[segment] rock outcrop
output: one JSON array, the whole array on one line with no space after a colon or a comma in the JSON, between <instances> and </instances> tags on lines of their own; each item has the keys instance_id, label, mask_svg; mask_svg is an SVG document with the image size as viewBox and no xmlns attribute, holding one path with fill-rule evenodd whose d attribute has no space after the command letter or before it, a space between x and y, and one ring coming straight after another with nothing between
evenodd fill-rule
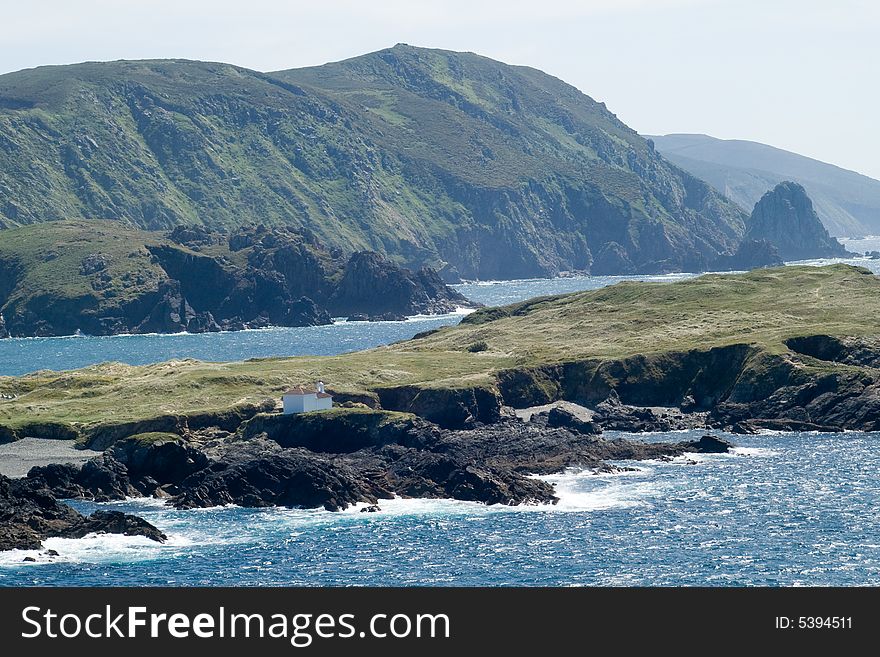
<instances>
[{"instance_id":1,"label":"rock outcrop","mask_svg":"<svg viewBox=\"0 0 880 657\"><path fill-rule=\"evenodd\" d=\"M180 509L220 505L316 507L339 511L359 502L371 505L393 496L450 498L495 504L552 503L557 500L552 485L528 475L554 473L570 466L609 470L608 460L671 457L690 451L725 451L723 441L705 439L675 443L646 443L619 439L605 440L596 434L596 427L560 412L529 423L511 419L464 430L448 430L412 416L358 409L341 412L294 416L263 415L246 422L234 436L198 446L170 436L149 438L137 437L116 444L111 450L80 467L55 465L31 470L27 479L32 486L53 491L56 495L104 500L136 495L157 495Z\"/></svg>"},{"instance_id":2,"label":"rock outcrop","mask_svg":"<svg viewBox=\"0 0 880 657\"><path fill-rule=\"evenodd\" d=\"M358 252L353 254L346 265L344 275L327 303L330 310L334 314L363 313L374 316L387 313L404 315L421 314L436 314L454 311L457 306L471 306L470 302L462 295L445 284L435 270L423 268L415 272L398 267L375 252Z\"/></svg>"},{"instance_id":3,"label":"rock outcrop","mask_svg":"<svg viewBox=\"0 0 880 657\"><path fill-rule=\"evenodd\" d=\"M92 533L114 533L132 536L143 536L161 542L166 541L166 536L151 524L138 517L117 512L101 511L86 517L56 498L42 479L34 478L12 480L0 474L0 550L19 549L39 549L44 539L52 537L80 538Z\"/></svg>"},{"instance_id":4,"label":"rock outcrop","mask_svg":"<svg viewBox=\"0 0 880 657\"><path fill-rule=\"evenodd\" d=\"M816 213L811 200L802 186L793 182L782 182L762 197L755 206L746 228L745 240L765 240L774 246L783 260L787 261L820 258L844 257L851 255L835 238L831 237Z\"/></svg>"},{"instance_id":5,"label":"rock outcrop","mask_svg":"<svg viewBox=\"0 0 880 657\"><path fill-rule=\"evenodd\" d=\"M746 239L739 246L736 252L732 254L723 254L717 257L710 265L710 269L714 271L747 271L757 268L780 266L785 263L780 256L777 248L766 239Z\"/></svg>"},{"instance_id":6,"label":"rock outcrop","mask_svg":"<svg viewBox=\"0 0 880 657\"><path fill-rule=\"evenodd\" d=\"M366 318L399 321L410 315L452 312L457 306L475 305L444 283L435 271L426 267L412 272L373 252L358 252L348 258L343 252L326 249L310 231L248 226L227 234L200 227L178 227L162 236L113 226L103 222L55 222L14 231L13 246L0 245L0 336L47 336L75 334L106 335L125 333L197 333L274 326L302 327L331 324L333 315L346 316L361 312Z\"/></svg>"}]
</instances>

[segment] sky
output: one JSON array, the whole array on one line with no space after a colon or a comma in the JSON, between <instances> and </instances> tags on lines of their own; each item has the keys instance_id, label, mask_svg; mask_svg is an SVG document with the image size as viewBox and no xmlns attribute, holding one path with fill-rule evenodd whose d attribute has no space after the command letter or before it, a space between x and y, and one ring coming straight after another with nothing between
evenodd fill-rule
<instances>
[{"instance_id":1,"label":"sky","mask_svg":"<svg viewBox=\"0 0 880 657\"><path fill-rule=\"evenodd\" d=\"M721 138L754 140L819 159L880 179L880 131L873 125L880 94L877 75L880 58L880 4L874 0L579 0L440 0L311 0L307 1L152 0L143 3L118 0L0 0L0 73L42 65L97 60L156 58L182 58L228 62L263 72L319 64L389 47L397 43L475 52L513 64L533 66L562 79L609 107L619 118L642 134L703 133Z\"/></svg>"}]
</instances>

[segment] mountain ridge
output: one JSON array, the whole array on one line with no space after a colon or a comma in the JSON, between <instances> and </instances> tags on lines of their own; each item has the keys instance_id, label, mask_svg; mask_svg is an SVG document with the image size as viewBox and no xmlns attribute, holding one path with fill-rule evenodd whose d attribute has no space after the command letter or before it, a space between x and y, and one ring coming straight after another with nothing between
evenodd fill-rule
<instances>
[{"instance_id":1,"label":"mountain ridge","mask_svg":"<svg viewBox=\"0 0 880 657\"><path fill-rule=\"evenodd\" d=\"M181 224L233 229L246 222L310 229L330 248L377 251L408 267L434 266L453 277L506 278L555 275L563 271L588 271L602 249L625 252L635 272L702 270L719 254L735 250L744 230L745 213L701 181L661 159L646 142L599 103L561 81L535 69L511 66L477 55L399 46L320 67L264 74L228 64L173 60L124 61L39 68L0 76L0 226L64 219L115 219L136 227L167 230Z\"/></svg>"},{"instance_id":2,"label":"mountain ridge","mask_svg":"<svg viewBox=\"0 0 880 657\"><path fill-rule=\"evenodd\" d=\"M814 202L818 214L832 235L854 237L880 233L880 182L863 174L813 158L750 140L721 139L701 134L676 133L659 136L647 136L665 158L705 180L745 210L750 211L764 193L783 181L790 180L803 185Z\"/></svg>"}]
</instances>

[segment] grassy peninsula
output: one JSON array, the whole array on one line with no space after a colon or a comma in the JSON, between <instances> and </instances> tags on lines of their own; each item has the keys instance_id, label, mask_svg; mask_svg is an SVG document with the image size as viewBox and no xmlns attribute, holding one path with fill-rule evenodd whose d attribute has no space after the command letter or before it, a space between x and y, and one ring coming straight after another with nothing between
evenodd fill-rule
<instances>
[{"instance_id":1,"label":"grassy peninsula","mask_svg":"<svg viewBox=\"0 0 880 657\"><path fill-rule=\"evenodd\" d=\"M624 384L661 382L675 394L692 394L713 384L714 379L734 377L722 392L735 401L736 380L751 380L752 397L816 377L854 375L874 377L873 361L843 355L830 359L813 349L789 347L805 336L828 336L857 341L870 354L873 336L880 335L880 280L865 269L844 265L822 267L789 267L732 275L709 275L677 283L623 283L596 291L536 299L509 306L478 311L457 326L386 347L332 357L304 357L213 363L185 360L138 367L110 363L68 372L42 372L0 379L0 393L15 396L0 402L0 425L13 432L49 424L88 433L93 427L167 416L226 412L230 409L274 400L289 385L321 378L336 392L389 409L419 412L418 398L432 395L501 394L507 404L576 394L582 397L612 389L627 390ZM688 374L671 354L708 353L742 345L735 362L715 377L704 363ZM525 392L512 385L513 375L526 375ZM582 364L578 375L560 373L570 364ZM468 347L483 340L487 349L473 352ZM688 379L671 387L668 376ZM607 367L623 364L623 374Z\"/></svg>"}]
</instances>

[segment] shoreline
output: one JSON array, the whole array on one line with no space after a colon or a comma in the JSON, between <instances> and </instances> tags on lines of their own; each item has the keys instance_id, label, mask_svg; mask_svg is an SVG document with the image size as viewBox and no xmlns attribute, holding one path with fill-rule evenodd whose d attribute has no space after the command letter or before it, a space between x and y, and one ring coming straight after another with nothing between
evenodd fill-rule
<instances>
[{"instance_id":1,"label":"shoreline","mask_svg":"<svg viewBox=\"0 0 880 657\"><path fill-rule=\"evenodd\" d=\"M32 467L71 463L80 465L102 453L96 450L76 449L76 440L61 440L45 438L27 437L10 443L0 444L0 474L11 479L24 477Z\"/></svg>"}]
</instances>

